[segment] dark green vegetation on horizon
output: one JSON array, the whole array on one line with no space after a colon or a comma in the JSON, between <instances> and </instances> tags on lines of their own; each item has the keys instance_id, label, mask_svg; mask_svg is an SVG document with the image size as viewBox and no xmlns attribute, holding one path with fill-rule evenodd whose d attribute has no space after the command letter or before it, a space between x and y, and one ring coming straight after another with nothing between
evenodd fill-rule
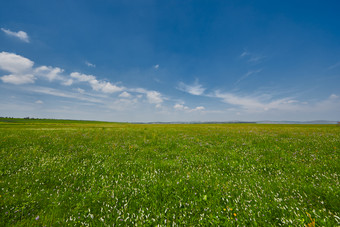
<instances>
[{"instance_id":1,"label":"dark green vegetation on horizon","mask_svg":"<svg viewBox=\"0 0 340 227\"><path fill-rule=\"evenodd\" d=\"M3 121L0 125L0 226L13 225L98 225L113 224L126 226L137 225L224 225L228 226L243 225L273 226L282 225L308 225L335 226L340 222L339 150L340 146L340 127L335 125L270 125L248 124L151 125L80 122L7 123Z\"/></svg>"},{"instance_id":2,"label":"dark green vegetation on horizon","mask_svg":"<svg viewBox=\"0 0 340 227\"><path fill-rule=\"evenodd\" d=\"M51 123L60 124L107 124L108 122L84 120L79 120L59 119L50 119L30 118L14 118L0 117L0 125L3 124L13 124L17 123L22 124L37 124L37 123L41 124L45 123L46 124L53 124ZM41 125L36 125L39 126Z\"/></svg>"}]
</instances>

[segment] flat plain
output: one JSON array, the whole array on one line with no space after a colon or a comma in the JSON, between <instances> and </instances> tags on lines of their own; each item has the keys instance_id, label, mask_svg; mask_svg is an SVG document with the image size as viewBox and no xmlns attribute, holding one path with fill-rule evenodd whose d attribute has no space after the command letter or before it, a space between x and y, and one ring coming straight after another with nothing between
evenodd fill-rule
<instances>
[{"instance_id":1,"label":"flat plain","mask_svg":"<svg viewBox=\"0 0 340 227\"><path fill-rule=\"evenodd\" d=\"M0 226L53 226L57 225L126 226L140 225L181 226L185 225L194 226L218 225L225 226L335 226L340 224L340 196L339 173L340 127L336 125L284 125L238 124L136 124L93 122L41 120L12 120L0 122Z\"/></svg>"}]
</instances>

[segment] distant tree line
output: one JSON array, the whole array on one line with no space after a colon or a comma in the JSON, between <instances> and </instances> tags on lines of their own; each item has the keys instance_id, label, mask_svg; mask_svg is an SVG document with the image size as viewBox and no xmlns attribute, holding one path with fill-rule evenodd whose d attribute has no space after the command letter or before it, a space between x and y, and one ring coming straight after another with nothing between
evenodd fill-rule
<instances>
[{"instance_id":1,"label":"distant tree line","mask_svg":"<svg viewBox=\"0 0 340 227\"><path fill-rule=\"evenodd\" d=\"M22 118L10 117L4 117L0 116L0 119L21 119L30 120L28 119L35 120L43 120L48 118L40 118L26 117Z\"/></svg>"}]
</instances>

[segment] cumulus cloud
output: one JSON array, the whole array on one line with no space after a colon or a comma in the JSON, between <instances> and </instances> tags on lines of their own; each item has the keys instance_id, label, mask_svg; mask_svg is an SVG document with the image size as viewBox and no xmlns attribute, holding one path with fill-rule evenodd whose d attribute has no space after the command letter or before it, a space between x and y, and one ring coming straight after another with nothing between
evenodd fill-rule
<instances>
[{"instance_id":1,"label":"cumulus cloud","mask_svg":"<svg viewBox=\"0 0 340 227\"><path fill-rule=\"evenodd\" d=\"M119 97L124 98L130 98L131 96L131 94L125 91L123 92L119 95Z\"/></svg>"},{"instance_id":2,"label":"cumulus cloud","mask_svg":"<svg viewBox=\"0 0 340 227\"><path fill-rule=\"evenodd\" d=\"M119 87L115 85L110 83L111 82L101 81L97 80L95 76L91 75L82 74L78 72L74 72L70 74L70 76L71 78L76 80L80 82L88 82L92 88L92 89L96 91L100 91L106 93L113 93L122 91L124 89L123 87Z\"/></svg>"},{"instance_id":3,"label":"cumulus cloud","mask_svg":"<svg viewBox=\"0 0 340 227\"><path fill-rule=\"evenodd\" d=\"M205 110L205 107L201 106L199 106L195 108L194 111L200 111Z\"/></svg>"},{"instance_id":4,"label":"cumulus cloud","mask_svg":"<svg viewBox=\"0 0 340 227\"><path fill-rule=\"evenodd\" d=\"M0 69L7 71L14 74L19 74L27 72L28 72L33 69L32 68L34 64L34 62L26 58L16 54L12 53L5 52L1 52L0 55Z\"/></svg>"},{"instance_id":5,"label":"cumulus cloud","mask_svg":"<svg viewBox=\"0 0 340 227\"><path fill-rule=\"evenodd\" d=\"M192 109L182 104L175 104L173 108L176 110L190 112L198 111L202 111L206 109L202 106L198 106Z\"/></svg>"},{"instance_id":6,"label":"cumulus cloud","mask_svg":"<svg viewBox=\"0 0 340 227\"><path fill-rule=\"evenodd\" d=\"M69 86L73 84L73 80L71 79L66 79L63 83L62 81L62 85L67 86Z\"/></svg>"},{"instance_id":7,"label":"cumulus cloud","mask_svg":"<svg viewBox=\"0 0 340 227\"><path fill-rule=\"evenodd\" d=\"M159 104L163 102L163 100L162 96L159 92L155 91L147 91L146 93L147 101L148 99L149 103L154 104Z\"/></svg>"},{"instance_id":8,"label":"cumulus cloud","mask_svg":"<svg viewBox=\"0 0 340 227\"><path fill-rule=\"evenodd\" d=\"M34 75L32 73L32 68L34 64L34 62L17 54L5 52L1 52L0 55L0 68L1 70L9 72L11 74L0 77L0 78L4 83L8 83L17 84L15 85L30 83L34 83L35 79L36 79Z\"/></svg>"},{"instance_id":9,"label":"cumulus cloud","mask_svg":"<svg viewBox=\"0 0 340 227\"><path fill-rule=\"evenodd\" d=\"M34 69L34 62L26 58L16 54L12 53L4 52L0 52L0 70L6 71L10 73L9 75L5 75L0 78L4 83L11 83L17 85L23 84L34 83L38 76L39 77L44 78L50 81L56 80L60 80L67 84L67 80L61 75L64 70L60 68L56 67L46 66L41 66Z\"/></svg>"},{"instance_id":10,"label":"cumulus cloud","mask_svg":"<svg viewBox=\"0 0 340 227\"><path fill-rule=\"evenodd\" d=\"M189 107L185 106L182 104L175 104L174 107L174 109L179 110L189 110Z\"/></svg>"},{"instance_id":11,"label":"cumulus cloud","mask_svg":"<svg viewBox=\"0 0 340 227\"><path fill-rule=\"evenodd\" d=\"M19 74L17 75L13 74L9 74L11 75L6 75L0 78L4 83L9 83L17 85L32 83L34 83L35 79L34 75L30 74Z\"/></svg>"},{"instance_id":12,"label":"cumulus cloud","mask_svg":"<svg viewBox=\"0 0 340 227\"><path fill-rule=\"evenodd\" d=\"M164 101L164 97L163 96L160 92L151 90L147 90L143 88L135 88L131 89L127 89L131 92L134 92L144 94L146 96L147 100L150 104L156 104L158 108L159 106L160 108L160 104ZM143 96L137 95L138 98L140 98Z\"/></svg>"},{"instance_id":13,"label":"cumulus cloud","mask_svg":"<svg viewBox=\"0 0 340 227\"><path fill-rule=\"evenodd\" d=\"M156 108L162 108L162 104L166 99L159 91L149 90L142 88L137 88L129 89L111 82L97 79L95 75L89 75L78 72L72 72L67 76L63 74L64 70L58 67L44 66L34 67L34 62L17 54L5 52L0 52L0 70L9 72L8 75L1 76L0 79L5 83L9 83L17 85L24 84L35 83L36 80L41 79L45 79L51 82L57 81L66 86L75 85L79 83L85 83L94 91L100 92L104 94L97 94L99 93L92 94L81 88L71 88L74 92L68 92L65 90L60 90L38 87L29 91L33 92L56 96L66 98L72 98L90 102L103 103L96 98L93 99L94 96L99 97L104 100L108 101L111 98L106 94L119 93L118 97L122 99L118 102L122 105L126 106L134 104L138 101L146 102L155 105Z\"/></svg>"},{"instance_id":14,"label":"cumulus cloud","mask_svg":"<svg viewBox=\"0 0 340 227\"><path fill-rule=\"evenodd\" d=\"M22 31L14 32L8 29L1 28L2 31L9 36L17 38L24 42L30 43L29 42L29 38L26 32Z\"/></svg>"},{"instance_id":15,"label":"cumulus cloud","mask_svg":"<svg viewBox=\"0 0 340 227\"><path fill-rule=\"evenodd\" d=\"M37 76L40 76L45 78L49 80L50 81L52 81L56 79L62 79L61 75L60 75L64 70L58 67L44 66L43 66L36 68L34 71Z\"/></svg>"},{"instance_id":16,"label":"cumulus cloud","mask_svg":"<svg viewBox=\"0 0 340 227\"><path fill-rule=\"evenodd\" d=\"M200 85L197 79L192 85L188 85L182 82L180 82L177 88L182 91L186 92L193 95L202 95L204 93L205 89L201 84Z\"/></svg>"},{"instance_id":17,"label":"cumulus cloud","mask_svg":"<svg viewBox=\"0 0 340 227\"><path fill-rule=\"evenodd\" d=\"M113 93L122 91L124 89L121 87L119 87L109 82L95 80L92 80L91 82L90 80L90 84L94 90L99 91L101 91L105 93Z\"/></svg>"},{"instance_id":18,"label":"cumulus cloud","mask_svg":"<svg viewBox=\"0 0 340 227\"><path fill-rule=\"evenodd\" d=\"M70 74L71 78L73 78L81 82L87 82L97 79L92 75L90 75L82 74L78 72L74 72Z\"/></svg>"}]
</instances>

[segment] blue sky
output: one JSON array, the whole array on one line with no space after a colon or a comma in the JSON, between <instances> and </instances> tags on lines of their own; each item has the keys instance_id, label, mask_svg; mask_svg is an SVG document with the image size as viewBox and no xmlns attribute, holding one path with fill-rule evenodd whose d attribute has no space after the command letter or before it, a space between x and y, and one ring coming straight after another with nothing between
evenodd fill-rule
<instances>
[{"instance_id":1,"label":"blue sky","mask_svg":"<svg viewBox=\"0 0 340 227\"><path fill-rule=\"evenodd\" d=\"M158 1L154 0L134 1L121 0L113 1L60 1L22 1L12 0L1 2L0 11L0 116L103 120L110 121L224 121L241 120L245 121L276 120L340 120L340 1L240 1L188 0Z\"/></svg>"}]
</instances>

